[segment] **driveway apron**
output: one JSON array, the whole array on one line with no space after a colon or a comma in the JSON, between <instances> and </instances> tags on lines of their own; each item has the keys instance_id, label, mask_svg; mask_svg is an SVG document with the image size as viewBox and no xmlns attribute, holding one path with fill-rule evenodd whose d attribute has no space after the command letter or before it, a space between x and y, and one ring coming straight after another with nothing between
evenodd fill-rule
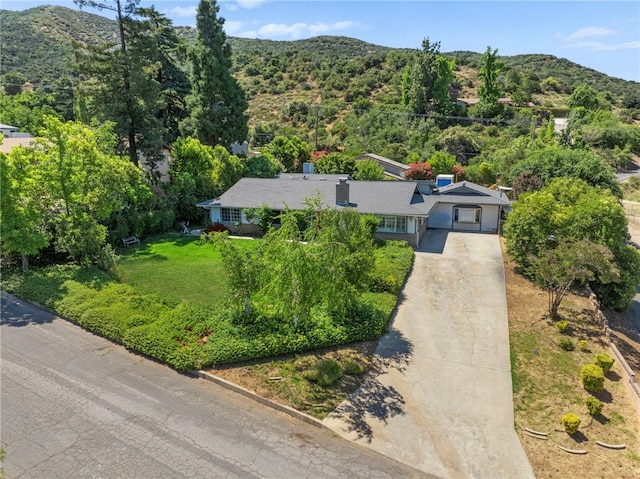
<instances>
[{"instance_id":1,"label":"driveway apron","mask_svg":"<svg viewBox=\"0 0 640 479\"><path fill-rule=\"evenodd\" d=\"M338 434L423 471L445 478L535 478L514 428L505 279L499 238L494 235L429 230L416 254L414 266L403 292L393 324L380 341L376 353L377 371L369 376L364 385L334 411L323 423Z\"/></svg>"}]
</instances>

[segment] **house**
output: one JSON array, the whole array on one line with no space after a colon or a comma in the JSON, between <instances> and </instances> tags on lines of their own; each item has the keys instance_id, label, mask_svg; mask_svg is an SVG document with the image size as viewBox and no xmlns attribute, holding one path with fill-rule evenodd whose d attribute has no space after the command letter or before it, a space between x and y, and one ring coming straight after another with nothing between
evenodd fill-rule
<instances>
[{"instance_id":1,"label":"house","mask_svg":"<svg viewBox=\"0 0 640 479\"><path fill-rule=\"evenodd\" d=\"M32 145L36 138L29 136L24 137L6 137L2 139L2 143L0 146L0 152L7 154L9 154L13 148L17 146L28 147Z\"/></svg>"},{"instance_id":2,"label":"house","mask_svg":"<svg viewBox=\"0 0 640 479\"><path fill-rule=\"evenodd\" d=\"M170 183L170 178L169 171L171 159L171 147L164 145L160 154L157 159L153 160L147 158L142 152L138 152L139 162L142 167L149 175L153 176L162 183Z\"/></svg>"},{"instance_id":3,"label":"house","mask_svg":"<svg viewBox=\"0 0 640 479\"><path fill-rule=\"evenodd\" d=\"M509 201L504 194L467 182L458 182L437 190L432 182L404 181L355 181L340 175L303 175L297 174L272 179L252 178L243 178L220 197L198 203L197 207L206 208L210 222L225 224L231 231L245 233L256 233L259 227L248 220L244 210L266 206L272 209L277 216L284 209L303 210L307 208L305 200L316 196L320 198L323 207L340 208L351 207L362 213L375 215L382 219L375 236L379 238L404 240L414 247L418 245L427 227L474 231L497 232L501 210L509 206Z\"/></svg>"},{"instance_id":4,"label":"house","mask_svg":"<svg viewBox=\"0 0 640 479\"><path fill-rule=\"evenodd\" d=\"M433 228L468 231L493 232L498 232L501 215L502 211L510 209L510 201L504 192L494 190L466 181L461 182L454 183L438 189L438 191L429 197L434 202L433 207L429 210L428 227Z\"/></svg>"},{"instance_id":5,"label":"house","mask_svg":"<svg viewBox=\"0 0 640 479\"><path fill-rule=\"evenodd\" d=\"M355 161L370 160L375 160L384 170L384 174L390 178L404 180L406 172L410 170L410 166L372 153L367 153L355 158Z\"/></svg>"}]
</instances>

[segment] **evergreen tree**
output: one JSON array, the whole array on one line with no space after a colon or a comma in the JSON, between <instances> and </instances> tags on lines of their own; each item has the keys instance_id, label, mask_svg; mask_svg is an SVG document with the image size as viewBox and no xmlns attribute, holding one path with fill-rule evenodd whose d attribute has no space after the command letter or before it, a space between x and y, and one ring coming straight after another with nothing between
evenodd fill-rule
<instances>
[{"instance_id":1,"label":"evergreen tree","mask_svg":"<svg viewBox=\"0 0 640 479\"><path fill-rule=\"evenodd\" d=\"M149 40L155 36L149 31L151 23L142 21L144 11L137 7L140 0L113 0L109 1L75 0L78 6L110 10L116 13L119 33L119 42L94 46L78 45L77 56L77 66L84 79L79 88L79 94L87 111L80 111L80 116L87 119L96 118L100 121L114 121L121 148L127 151L130 159L134 164L138 164L138 151L143 151L148 158L160 152L165 134L157 112L161 109L160 96L161 87L157 79L157 73L160 68L157 54L158 44Z\"/></svg>"},{"instance_id":2,"label":"evergreen tree","mask_svg":"<svg viewBox=\"0 0 640 479\"><path fill-rule=\"evenodd\" d=\"M440 42L433 43L427 38L422 41L422 51L418 53L415 61L411 78L411 86L409 104L413 112L417 114L423 114L427 112L429 108L429 102L434 98L434 90L438 73L437 66L437 59L439 54Z\"/></svg>"},{"instance_id":3,"label":"evergreen tree","mask_svg":"<svg viewBox=\"0 0 640 479\"><path fill-rule=\"evenodd\" d=\"M221 145L229 148L232 142L246 140L248 133L247 118L245 114L248 104L244 92L231 73L232 62L231 57L231 49L223 29L224 19L216 17L219 11L216 0L201 0L196 17L197 27L197 38L189 53L192 69L191 74L192 94L186 98L191 116L180 125L184 136L193 135L203 143L212 146Z\"/></svg>"}]
</instances>

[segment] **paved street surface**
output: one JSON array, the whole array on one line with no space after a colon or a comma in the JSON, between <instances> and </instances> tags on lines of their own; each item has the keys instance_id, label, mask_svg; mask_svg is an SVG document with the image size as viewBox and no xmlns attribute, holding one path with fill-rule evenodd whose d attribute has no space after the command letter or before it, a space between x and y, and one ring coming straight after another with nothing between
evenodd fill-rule
<instances>
[{"instance_id":1,"label":"paved street surface","mask_svg":"<svg viewBox=\"0 0 640 479\"><path fill-rule=\"evenodd\" d=\"M376 352L380 372L368 378L363 387L337 408L323 423L343 436L426 472L445 478L512 479L535 478L515 430L510 369L508 323L504 269L498 236L494 235L428 230L403 293L396 317L389 331L381 340Z\"/></svg>"},{"instance_id":2,"label":"paved street surface","mask_svg":"<svg viewBox=\"0 0 640 479\"><path fill-rule=\"evenodd\" d=\"M7 479L90 478L94 479L211 478L393 478L428 477L411 468L335 436L330 431L300 422L204 380L181 375L168 368L127 352L122 348L3 293L0 332L1 359L0 438L6 452L4 466Z\"/></svg>"}]
</instances>

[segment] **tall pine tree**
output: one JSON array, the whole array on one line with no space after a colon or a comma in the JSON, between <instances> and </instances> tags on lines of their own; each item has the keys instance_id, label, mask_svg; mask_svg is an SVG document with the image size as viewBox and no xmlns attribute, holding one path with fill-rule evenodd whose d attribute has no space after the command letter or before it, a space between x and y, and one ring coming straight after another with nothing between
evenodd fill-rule
<instances>
[{"instance_id":1,"label":"tall pine tree","mask_svg":"<svg viewBox=\"0 0 640 479\"><path fill-rule=\"evenodd\" d=\"M223 29L224 19L216 17L219 11L216 0L200 0L196 18L198 31L196 41L190 51L192 92L187 98L187 104L190 115L181 125L181 131L185 136L193 135L203 143L212 146L221 145L229 149L232 142L245 140L248 134L247 117L244 113L248 107L245 93L231 74L231 49Z\"/></svg>"}]
</instances>

